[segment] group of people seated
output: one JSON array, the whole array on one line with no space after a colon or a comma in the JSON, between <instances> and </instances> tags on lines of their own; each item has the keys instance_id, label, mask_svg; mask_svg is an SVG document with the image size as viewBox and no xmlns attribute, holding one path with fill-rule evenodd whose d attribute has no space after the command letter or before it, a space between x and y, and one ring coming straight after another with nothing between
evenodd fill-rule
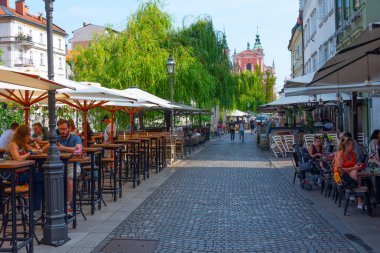
<instances>
[{"instance_id":1,"label":"group of people seated","mask_svg":"<svg viewBox=\"0 0 380 253\"><path fill-rule=\"evenodd\" d=\"M37 122L32 125L33 133L29 127L25 125L20 125L17 123L12 123L10 129L4 131L0 138L0 148L5 149L4 158L10 160L29 160L31 155L48 152L49 144L49 134L47 129L43 127L41 123ZM57 142L58 150L63 153L82 154L82 138L83 134L76 128L73 120L60 119L57 123L57 131L58 137ZM44 190L44 177L41 171L36 170L33 176L33 198L36 220L41 214L41 203ZM71 204L73 196L73 174L74 164L69 162L67 174L67 211L69 216L72 215L72 208ZM17 185L25 185L29 180L29 174L27 169L17 170ZM110 136L110 121L107 115L102 119L106 125L106 129L103 135L103 143L109 142ZM88 139L90 140L93 133L87 121ZM77 174L80 173L80 169L77 165ZM7 180L11 180L8 175Z\"/></svg>"},{"instance_id":2,"label":"group of people seated","mask_svg":"<svg viewBox=\"0 0 380 253\"><path fill-rule=\"evenodd\" d=\"M354 180L358 181L358 172L362 171L365 167L365 161L362 161L362 156L364 152L364 148L359 145L357 141L352 138L352 134L348 132L344 132L339 135L339 144L338 151L334 153L326 154L333 158L333 171L334 179L337 184L342 184L341 174L346 173ZM380 130L375 130L372 135L370 139L369 148L369 161L373 162L378 166L380 166L380 161L379 157L380 151ZM308 152L311 158L315 159L319 159L323 158L325 153L322 143L321 137L316 135L314 138L313 144L309 146ZM358 208L363 208L363 199L358 197ZM322 170L326 170L325 169L322 162L320 162L320 166Z\"/></svg>"}]
</instances>

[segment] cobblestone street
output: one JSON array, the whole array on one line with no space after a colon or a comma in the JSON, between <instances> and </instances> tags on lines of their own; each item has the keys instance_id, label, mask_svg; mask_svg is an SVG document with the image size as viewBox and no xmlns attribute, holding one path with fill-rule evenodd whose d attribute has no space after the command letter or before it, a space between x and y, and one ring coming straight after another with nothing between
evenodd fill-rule
<instances>
[{"instance_id":1,"label":"cobblestone street","mask_svg":"<svg viewBox=\"0 0 380 253\"><path fill-rule=\"evenodd\" d=\"M251 135L246 134L246 143L241 143L236 140L232 143L226 138L208 143L206 147L190 161L180 168L151 195L102 242L93 252L101 252L110 240L115 238L132 239L158 240L159 244L155 252L357 252L356 248L315 211L310 202L306 201L276 169L272 168L264 153L257 149Z\"/></svg>"}]
</instances>

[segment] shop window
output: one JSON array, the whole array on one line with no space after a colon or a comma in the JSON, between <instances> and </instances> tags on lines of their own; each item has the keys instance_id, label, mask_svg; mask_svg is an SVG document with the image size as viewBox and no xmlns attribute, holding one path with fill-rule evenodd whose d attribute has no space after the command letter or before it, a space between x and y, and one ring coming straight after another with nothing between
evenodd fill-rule
<instances>
[{"instance_id":1,"label":"shop window","mask_svg":"<svg viewBox=\"0 0 380 253\"><path fill-rule=\"evenodd\" d=\"M362 5L362 0L353 0L353 8L355 11L361 7Z\"/></svg>"},{"instance_id":2,"label":"shop window","mask_svg":"<svg viewBox=\"0 0 380 253\"><path fill-rule=\"evenodd\" d=\"M350 3L352 1L348 0L344 0L344 17L345 19L349 18L350 14L351 14Z\"/></svg>"},{"instance_id":3,"label":"shop window","mask_svg":"<svg viewBox=\"0 0 380 253\"><path fill-rule=\"evenodd\" d=\"M340 27L342 25L343 21L343 0L337 0L336 5L336 15L337 27Z\"/></svg>"}]
</instances>

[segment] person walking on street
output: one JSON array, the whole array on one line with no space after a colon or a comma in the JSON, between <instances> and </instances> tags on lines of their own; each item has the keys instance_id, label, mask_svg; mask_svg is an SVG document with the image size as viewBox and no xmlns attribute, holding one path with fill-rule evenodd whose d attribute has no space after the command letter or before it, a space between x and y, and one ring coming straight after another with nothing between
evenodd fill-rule
<instances>
[{"instance_id":1,"label":"person walking on street","mask_svg":"<svg viewBox=\"0 0 380 253\"><path fill-rule=\"evenodd\" d=\"M217 135L219 139L221 139L222 133L222 126L221 122L218 122L217 127Z\"/></svg>"},{"instance_id":2,"label":"person walking on street","mask_svg":"<svg viewBox=\"0 0 380 253\"><path fill-rule=\"evenodd\" d=\"M251 136L254 132L255 126L254 120L252 118L249 123L251 131Z\"/></svg>"},{"instance_id":3,"label":"person walking on street","mask_svg":"<svg viewBox=\"0 0 380 253\"><path fill-rule=\"evenodd\" d=\"M244 142L244 125L243 121L239 121L239 137L241 142Z\"/></svg>"},{"instance_id":4,"label":"person walking on street","mask_svg":"<svg viewBox=\"0 0 380 253\"><path fill-rule=\"evenodd\" d=\"M235 125L232 119L229 125L231 140L232 141L234 141L235 135Z\"/></svg>"}]
</instances>

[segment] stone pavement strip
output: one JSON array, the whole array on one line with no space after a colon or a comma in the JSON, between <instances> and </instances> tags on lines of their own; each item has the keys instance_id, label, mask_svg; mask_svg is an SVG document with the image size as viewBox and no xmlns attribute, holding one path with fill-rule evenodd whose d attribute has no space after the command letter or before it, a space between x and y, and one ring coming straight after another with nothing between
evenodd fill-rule
<instances>
[{"instance_id":1,"label":"stone pavement strip","mask_svg":"<svg viewBox=\"0 0 380 253\"><path fill-rule=\"evenodd\" d=\"M93 252L103 252L104 247L113 239L131 239L158 240L159 244L155 252L338 252L358 252L357 248L323 218L316 211L293 187L276 169L272 168L264 153L257 149L250 135L246 135L246 143L241 143L237 141L230 143L227 138L213 141L190 161L177 169L175 173L159 187L101 243L97 246Z\"/></svg>"}]
</instances>

